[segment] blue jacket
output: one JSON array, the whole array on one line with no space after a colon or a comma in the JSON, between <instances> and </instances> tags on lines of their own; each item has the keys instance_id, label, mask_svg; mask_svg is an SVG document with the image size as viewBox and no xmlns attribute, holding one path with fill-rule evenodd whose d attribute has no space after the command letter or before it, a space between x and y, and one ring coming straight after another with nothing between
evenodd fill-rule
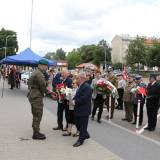
<instances>
[{"instance_id":1,"label":"blue jacket","mask_svg":"<svg viewBox=\"0 0 160 160\"><path fill-rule=\"evenodd\" d=\"M73 98L75 101L75 109L74 107L75 116L79 117L88 116L91 114L91 103L92 91L91 87L86 83L83 83L78 89L74 98Z\"/></svg>"},{"instance_id":2,"label":"blue jacket","mask_svg":"<svg viewBox=\"0 0 160 160\"><path fill-rule=\"evenodd\" d=\"M61 73L57 73L53 79L52 84L53 86L57 86L56 85L61 83L62 82L61 77Z\"/></svg>"},{"instance_id":3,"label":"blue jacket","mask_svg":"<svg viewBox=\"0 0 160 160\"><path fill-rule=\"evenodd\" d=\"M71 88L72 88L72 79L68 77L62 82L66 87Z\"/></svg>"}]
</instances>

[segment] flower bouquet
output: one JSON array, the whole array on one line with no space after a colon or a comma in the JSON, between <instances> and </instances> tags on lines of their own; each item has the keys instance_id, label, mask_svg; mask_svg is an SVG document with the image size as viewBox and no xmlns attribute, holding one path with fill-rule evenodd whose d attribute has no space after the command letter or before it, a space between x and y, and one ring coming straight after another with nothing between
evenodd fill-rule
<instances>
[{"instance_id":1,"label":"flower bouquet","mask_svg":"<svg viewBox=\"0 0 160 160\"><path fill-rule=\"evenodd\" d=\"M139 94L143 96L146 96L146 89L143 87L139 87L139 86L135 88L133 88L131 89L131 93L135 94Z\"/></svg>"},{"instance_id":2,"label":"flower bouquet","mask_svg":"<svg viewBox=\"0 0 160 160\"><path fill-rule=\"evenodd\" d=\"M66 99L70 101L72 97L72 89L67 87L66 87L65 91L66 97Z\"/></svg>"},{"instance_id":3,"label":"flower bouquet","mask_svg":"<svg viewBox=\"0 0 160 160\"><path fill-rule=\"evenodd\" d=\"M57 99L58 99L59 102L61 102L65 99L66 95L65 90L65 85L63 84L58 84L56 87L56 91L58 95Z\"/></svg>"},{"instance_id":4,"label":"flower bouquet","mask_svg":"<svg viewBox=\"0 0 160 160\"><path fill-rule=\"evenodd\" d=\"M104 94L110 94L115 98L119 97L118 96L118 93L116 87L110 82L105 79L102 78L98 80L96 84L95 89L99 92L103 93Z\"/></svg>"}]
</instances>

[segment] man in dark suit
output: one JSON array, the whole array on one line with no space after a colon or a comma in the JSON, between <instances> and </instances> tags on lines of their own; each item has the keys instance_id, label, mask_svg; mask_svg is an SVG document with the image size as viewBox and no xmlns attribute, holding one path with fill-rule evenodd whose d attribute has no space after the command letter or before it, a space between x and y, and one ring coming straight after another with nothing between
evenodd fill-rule
<instances>
[{"instance_id":1,"label":"man in dark suit","mask_svg":"<svg viewBox=\"0 0 160 160\"><path fill-rule=\"evenodd\" d=\"M67 130L68 126L69 118L69 101L65 98L64 100L60 101L58 101L57 116L57 120L58 126L52 129L54 130L65 130L63 131ZM72 80L69 76L69 72L67 71L62 71L62 73L61 74L63 79L61 83L63 83L65 87L70 88L72 88ZM63 129L63 113L65 110L66 125L67 126Z\"/></svg>"},{"instance_id":2,"label":"man in dark suit","mask_svg":"<svg viewBox=\"0 0 160 160\"><path fill-rule=\"evenodd\" d=\"M85 73L81 73L77 76L76 80L77 84L79 87L74 98L73 97L73 102L75 105L75 110L74 108L75 116L76 126L79 132L80 132L79 137L79 138L75 144L72 146L77 147L83 144L84 140L90 138L90 136L88 132L87 131L89 116L91 113L91 103L92 91L90 86L86 82L86 75Z\"/></svg>"},{"instance_id":3,"label":"man in dark suit","mask_svg":"<svg viewBox=\"0 0 160 160\"><path fill-rule=\"evenodd\" d=\"M150 75L150 77L149 82L150 80L150 82L147 87L147 100L146 104L147 110L148 122L148 126L144 129L150 131L154 131L156 126L157 120L157 115L159 107L160 90L160 85L156 80L156 76L157 75L154 74Z\"/></svg>"}]
</instances>

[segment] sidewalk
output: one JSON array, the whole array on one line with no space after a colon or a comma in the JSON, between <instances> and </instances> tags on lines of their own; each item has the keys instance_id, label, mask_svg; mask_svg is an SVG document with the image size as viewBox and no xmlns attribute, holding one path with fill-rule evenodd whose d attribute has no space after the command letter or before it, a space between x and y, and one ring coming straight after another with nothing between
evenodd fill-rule
<instances>
[{"instance_id":1,"label":"sidewalk","mask_svg":"<svg viewBox=\"0 0 160 160\"><path fill-rule=\"evenodd\" d=\"M41 131L47 135L47 139L43 141L36 141L31 139L32 135L32 131L31 124L32 116L30 110L30 105L26 97L26 90L24 87L20 90L16 89L12 90L8 89L8 86L5 84L6 89L5 90L3 99L0 97L0 160L83 160L81 159L88 160L119 160L120 158L112 153L102 146L91 139L86 141L83 146L76 148L72 147L72 144L77 140L72 137L63 137L61 131L53 131L51 127L56 126L56 116L52 114L45 109L44 108L44 112L42 121L41 126ZM0 96L1 96L2 81L0 81Z\"/></svg>"}]
</instances>

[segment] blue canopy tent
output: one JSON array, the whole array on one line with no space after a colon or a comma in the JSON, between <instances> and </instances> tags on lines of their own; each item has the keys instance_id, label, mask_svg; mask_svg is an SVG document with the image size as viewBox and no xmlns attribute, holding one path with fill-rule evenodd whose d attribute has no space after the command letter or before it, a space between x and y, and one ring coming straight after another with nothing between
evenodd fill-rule
<instances>
[{"instance_id":1,"label":"blue canopy tent","mask_svg":"<svg viewBox=\"0 0 160 160\"><path fill-rule=\"evenodd\" d=\"M40 59L41 59L43 58L42 57L33 52L30 48L28 48L18 54L17 55L9 56L4 59L1 60L0 63L3 64L21 65L36 66L37 66ZM49 66L52 66L56 65L56 61L49 60L45 58L42 59L45 59L49 62Z\"/></svg>"}]
</instances>

